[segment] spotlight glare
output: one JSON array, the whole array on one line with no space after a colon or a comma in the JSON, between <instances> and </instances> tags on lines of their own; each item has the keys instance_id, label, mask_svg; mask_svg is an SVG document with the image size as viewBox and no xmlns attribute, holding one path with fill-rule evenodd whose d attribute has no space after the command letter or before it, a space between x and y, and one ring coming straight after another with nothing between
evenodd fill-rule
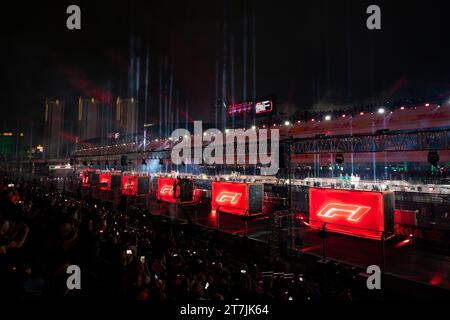
<instances>
[{"instance_id":1,"label":"spotlight glare","mask_svg":"<svg viewBox=\"0 0 450 320\"><path fill-rule=\"evenodd\" d=\"M379 114L384 114L385 113L385 109L383 108L379 108L378 111Z\"/></svg>"},{"instance_id":2,"label":"spotlight glare","mask_svg":"<svg viewBox=\"0 0 450 320\"><path fill-rule=\"evenodd\" d=\"M326 115L325 118L326 122L327 121L331 120L331 115Z\"/></svg>"}]
</instances>

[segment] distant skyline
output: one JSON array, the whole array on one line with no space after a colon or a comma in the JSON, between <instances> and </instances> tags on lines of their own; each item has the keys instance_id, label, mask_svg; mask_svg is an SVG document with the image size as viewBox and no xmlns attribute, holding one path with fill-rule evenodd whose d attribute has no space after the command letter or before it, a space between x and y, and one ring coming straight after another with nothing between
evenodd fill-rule
<instances>
[{"instance_id":1,"label":"distant skyline","mask_svg":"<svg viewBox=\"0 0 450 320\"><path fill-rule=\"evenodd\" d=\"M164 1L160 0L119 3L83 1L55 3L42 1L25 5L18 2L2 6L0 31L3 42L0 58L1 68L0 105L3 111L1 127L33 127L38 131L42 128L45 98L58 98L66 102L66 121L75 120L78 97L95 97L114 108L116 96L135 97L139 102L142 122L159 121L159 103L172 105L172 110L189 108L189 115L194 119L212 121L211 103L219 95L229 102L271 94L277 94L279 110L289 113L306 110L320 104L342 106L359 103L382 97L394 100L445 97L450 95L450 54L448 14L444 1L376 1L382 11L382 30L369 31L366 27L366 8L373 2L365 1L229 1ZM69 4L78 4L82 11L82 28L79 32L66 30L66 9ZM164 90L160 95L160 82Z\"/></svg>"}]
</instances>

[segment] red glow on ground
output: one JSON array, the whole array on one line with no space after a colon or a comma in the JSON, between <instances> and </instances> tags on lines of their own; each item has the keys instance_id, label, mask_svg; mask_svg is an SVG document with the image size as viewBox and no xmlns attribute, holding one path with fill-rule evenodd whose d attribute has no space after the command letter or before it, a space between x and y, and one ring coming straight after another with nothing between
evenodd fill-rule
<instances>
[{"instance_id":1,"label":"red glow on ground","mask_svg":"<svg viewBox=\"0 0 450 320\"><path fill-rule=\"evenodd\" d=\"M111 175L107 173L101 173L99 179L100 185L99 189L102 190L110 190L111 179Z\"/></svg>"}]
</instances>

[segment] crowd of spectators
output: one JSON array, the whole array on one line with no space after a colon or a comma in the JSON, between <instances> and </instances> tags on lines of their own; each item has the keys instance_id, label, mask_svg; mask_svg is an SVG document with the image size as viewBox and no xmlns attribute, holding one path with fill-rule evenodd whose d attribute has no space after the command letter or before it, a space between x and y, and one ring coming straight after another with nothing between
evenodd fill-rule
<instances>
[{"instance_id":1,"label":"crowd of spectators","mask_svg":"<svg viewBox=\"0 0 450 320\"><path fill-rule=\"evenodd\" d=\"M248 299L314 301L331 298L348 300L353 298L352 284L355 280L355 271L345 267L330 270L327 276L328 287L317 281L305 266L301 267L302 273L292 273L281 262L275 267L248 256L239 259L239 248L230 248L213 240L210 233L201 234L184 225L179 225L154 215L150 211L120 205L116 208L104 207L104 204L92 199L66 195L43 188L40 184L16 181L6 178L0 182L0 284L0 297L19 299L74 298L92 297L101 298L118 298L131 301L242 300ZM81 270L81 290L69 290L66 285L67 277L66 269L70 265L78 265Z\"/></svg>"}]
</instances>

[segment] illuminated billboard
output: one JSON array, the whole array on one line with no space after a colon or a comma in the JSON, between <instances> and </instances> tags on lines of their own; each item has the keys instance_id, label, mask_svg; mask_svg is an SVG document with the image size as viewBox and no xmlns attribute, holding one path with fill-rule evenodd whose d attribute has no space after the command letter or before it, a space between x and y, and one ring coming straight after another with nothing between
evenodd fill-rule
<instances>
[{"instance_id":1,"label":"illuminated billboard","mask_svg":"<svg viewBox=\"0 0 450 320\"><path fill-rule=\"evenodd\" d=\"M158 200L167 202L176 203L177 201L184 202L189 202L193 200L193 180L189 179L173 178L167 178L160 177L158 180L158 189L157 196Z\"/></svg>"},{"instance_id":2,"label":"illuminated billboard","mask_svg":"<svg viewBox=\"0 0 450 320\"><path fill-rule=\"evenodd\" d=\"M381 240L382 232L392 232L394 226L393 222L394 210L394 198L392 192L378 192L351 190L345 190L322 188L309 188L309 195L310 227L320 229L326 222L326 230L333 232L373 239Z\"/></svg>"},{"instance_id":3,"label":"illuminated billboard","mask_svg":"<svg viewBox=\"0 0 450 320\"><path fill-rule=\"evenodd\" d=\"M138 176L137 193L139 195L146 195L150 193L150 177L148 176L140 176L139 178Z\"/></svg>"},{"instance_id":4,"label":"illuminated billboard","mask_svg":"<svg viewBox=\"0 0 450 320\"><path fill-rule=\"evenodd\" d=\"M99 185L98 185L100 190L104 190L104 191L112 189L111 188L111 175L108 173L101 173L99 177Z\"/></svg>"},{"instance_id":5,"label":"illuminated billboard","mask_svg":"<svg viewBox=\"0 0 450 320\"><path fill-rule=\"evenodd\" d=\"M81 177L82 179L82 186L86 188L90 186L90 177L89 172L88 170L84 170L82 173Z\"/></svg>"},{"instance_id":6,"label":"illuminated billboard","mask_svg":"<svg viewBox=\"0 0 450 320\"><path fill-rule=\"evenodd\" d=\"M132 175L123 175L122 178L122 194L124 195L133 196L137 195L137 177Z\"/></svg>"},{"instance_id":7,"label":"illuminated billboard","mask_svg":"<svg viewBox=\"0 0 450 320\"><path fill-rule=\"evenodd\" d=\"M270 100L266 100L262 101L258 101L256 104L255 111L257 115L260 114L267 113L273 111L273 102Z\"/></svg>"},{"instance_id":8,"label":"illuminated billboard","mask_svg":"<svg viewBox=\"0 0 450 320\"><path fill-rule=\"evenodd\" d=\"M211 205L213 210L223 212L240 215L257 214L262 212L263 192L263 184L230 182L215 182L212 183L212 194Z\"/></svg>"},{"instance_id":9,"label":"illuminated billboard","mask_svg":"<svg viewBox=\"0 0 450 320\"><path fill-rule=\"evenodd\" d=\"M256 115L272 112L274 108L274 104L273 100L266 99L268 100L263 100L257 101L255 105L252 101L247 101L239 103L235 103L227 106L227 112L229 116L237 116L250 113L255 110Z\"/></svg>"}]
</instances>

